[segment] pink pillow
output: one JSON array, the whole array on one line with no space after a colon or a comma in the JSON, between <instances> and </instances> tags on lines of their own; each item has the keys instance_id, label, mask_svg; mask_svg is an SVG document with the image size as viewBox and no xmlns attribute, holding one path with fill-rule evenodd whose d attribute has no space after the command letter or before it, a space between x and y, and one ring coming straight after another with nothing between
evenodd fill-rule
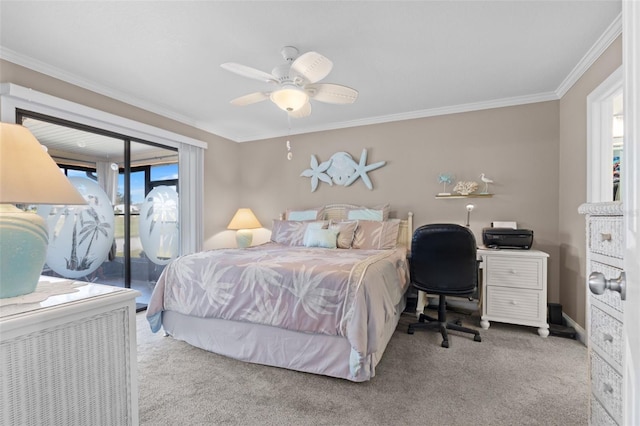
<instances>
[{"instance_id":1,"label":"pink pillow","mask_svg":"<svg viewBox=\"0 0 640 426\"><path fill-rule=\"evenodd\" d=\"M337 248L347 249L351 248L357 226L358 226L358 221L336 221L332 220L329 225L329 229L334 229L338 230L337 243Z\"/></svg>"},{"instance_id":2,"label":"pink pillow","mask_svg":"<svg viewBox=\"0 0 640 426\"><path fill-rule=\"evenodd\" d=\"M359 220L352 245L353 249L391 249L396 247L400 223L400 219L391 219L384 221L379 221Z\"/></svg>"}]
</instances>

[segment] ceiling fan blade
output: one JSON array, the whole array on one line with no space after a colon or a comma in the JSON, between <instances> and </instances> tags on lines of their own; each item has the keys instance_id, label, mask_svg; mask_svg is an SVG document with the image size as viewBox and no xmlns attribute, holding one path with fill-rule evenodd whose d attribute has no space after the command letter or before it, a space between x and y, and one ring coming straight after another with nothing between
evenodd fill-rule
<instances>
[{"instance_id":1,"label":"ceiling fan blade","mask_svg":"<svg viewBox=\"0 0 640 426\"><path fill-rule=\"evenodd\" d=\"M257 92L246 95L233 99L230 103L236 106L243 106L259 102L268 99L269 99L270 92Z\"/></svg>"},{"instance_id":2,"label":"ceiling fan blade","mask_svg":"<svg viewBox=\"0 0 640 426\"><path fill-rule=\"evenodd\" d=\"M289 117L296 118L301 118L309 116L311 113L311 105L308 101L306 104L297 110L288 113Z\"/></svg>"},{"instance_id":3,"label":"ceiling fan blade","mask_svg":"<svg viewBox=\"0 0 640 426\"><path fill-rule=\"evenodd\" d=\"M296 59L291 65L291 69L306 79L310 83L314 83L326 77L330 72L333 66L332 61L317 52L307 52Z\"/></svg>"},{"instance_id":4,"label":"ceiling fan blade","mask_svg":"<svg viewBox=\"0 0 640 426\"><path fill-rule=\"evenodd\" d=\"M322 84L312 84L306 85L304 89L312 99L322 102L336 104L349 104L354 103L358 96L358 91L346 86L328 83L324 83Z\"/></svg>"},{"instance_id":5,"label":"ceiling fan blade","mask_svg":"<svg viewBox=\"0 0 640 426\"><path fill-rule=\"evenodd\" d=\"M246 66L241 64L229 62L221 64L221 67L226 70L245 77L261 81L277 83L276 78L270 74L251 67Z\"/></svg>"}]
</instances>

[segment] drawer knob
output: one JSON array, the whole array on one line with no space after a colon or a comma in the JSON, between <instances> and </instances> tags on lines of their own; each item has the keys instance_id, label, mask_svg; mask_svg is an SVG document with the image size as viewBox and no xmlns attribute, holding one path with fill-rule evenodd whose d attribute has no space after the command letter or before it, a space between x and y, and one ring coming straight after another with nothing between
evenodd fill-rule
<instances>
[{"instance_id":1,"label":"drawer knob","mask_svg":"<svg viewBox=\"0 0 640 426\"><path fill-rule=\"evenodd\" d=\"M517 272L515 269L510 269L510 270L509 272L514 275L518 273Z\"/></svg>"},{"instance_id":2,"label":"drawer knob","mask_svg":"<svg viewBox=\"0 0 640 426\"><path fill-rule=\"evenodd\" d=\"M609 233L602 233L600 234L601 238L601 241L611 241L612 239L612 235Z\"/></svg>"},{"instance_id":3,"label":"drawer knob","mask_svg":"<svg viewBox=\"0 0 640 426\"><path fill-rule=\"evenodd\" d=\"M511 304L513 305L517 305L518 304L516 300L511 300Z\"/></svg>"},{"instance_id":4,"label":"drawer knob","mask_svg":"<svg viewBox=\"0 0 640 426\"><path fill-rule=\"evenodd\" d=\"M603 386L603 391L606 393L613 394L614 389L613 388L612 386L607 383L604 383Z\"/></svg>"},{"instance_id":5,"label":"drawer knob","mask_svg":"<svg viewBox=\"0 0 640 426\"><path fill-rule=\"evenodd\" d=\"M612 343L614 339L613 336L607 333L604 333L603 335L603 339L604 341Z\"/></svg>"},{"instance_id":6,"label":"drawer knob","mask_svg":"<svg viewBox=\"0 0 640 426\"><path fill-rule=\"evenodd\" d=\"M621 296L621 300L626 300L626 276L624 270L617 279L606 279L602 273L598 272L592 272L589 277L589 287L592 293L598 295L603 294L605 290L618 291Z\"/></svg>"}]
</instances>

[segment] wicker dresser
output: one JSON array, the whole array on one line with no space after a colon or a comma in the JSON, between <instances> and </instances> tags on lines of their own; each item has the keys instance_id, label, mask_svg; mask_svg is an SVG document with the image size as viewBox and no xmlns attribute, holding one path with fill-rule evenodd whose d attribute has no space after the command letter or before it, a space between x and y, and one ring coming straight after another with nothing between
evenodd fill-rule
<instances>
[{"instance_id":1,"label":"wicker dresser","mask_svg":"<svg viewBox=\"0 0 640 426\"><path fill-rule=\"evenodd\" d=\"M95 284L84 284L65 294L54 295L36 303L7 304L6 298L0 310L0 405L0 425L138 425L137 353L136 348L135 298L139 293L133 290ZM36 292L43 286L41 281Z\"/></svg>"},{"instance_id":2,"label":"wicker dresser","mask_svg":"<svg viewBox=\"0 0 640 426\"><path fill-rule=\"evenodd\" d=\"M623 378L622 374L624 357L623 346L623 312L624 304L618 280L623 270L624 237L622 207L619 202L584 204L578 209L580 213L586 215L587 265L588 287L587 292L586 323L589 339L589 359L591 388L590 405L590 425L621 425L623 417Z\"/></svg>"}]
</instances>

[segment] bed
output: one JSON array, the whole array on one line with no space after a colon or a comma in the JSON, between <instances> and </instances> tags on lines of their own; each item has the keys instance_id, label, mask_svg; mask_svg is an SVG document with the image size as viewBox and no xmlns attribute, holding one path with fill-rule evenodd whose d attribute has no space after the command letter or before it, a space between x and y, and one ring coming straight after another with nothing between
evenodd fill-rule
<instances>
[{"instance_id":1,"label":"bed","mask_svg":"<svg viewBox=\"0 0 640 426\"><path fill-rule=\"evenodd\" d=\"M287 212L286 217L274 221L271 242L244 249L216 249L179 257L167 266L157 282L148 305L147 318L154 333L163 328L166 334L202 349L244 361L362 382L372 378L404 309L408 278L407 254L412 235L412 213L402 220L388 218L388 205L367 208L346 204L332 204L316 209L316 217L309 217L310 210ZM380 217L370 218L370 212L381 213Z\"/></svg>"}]
</instances>

